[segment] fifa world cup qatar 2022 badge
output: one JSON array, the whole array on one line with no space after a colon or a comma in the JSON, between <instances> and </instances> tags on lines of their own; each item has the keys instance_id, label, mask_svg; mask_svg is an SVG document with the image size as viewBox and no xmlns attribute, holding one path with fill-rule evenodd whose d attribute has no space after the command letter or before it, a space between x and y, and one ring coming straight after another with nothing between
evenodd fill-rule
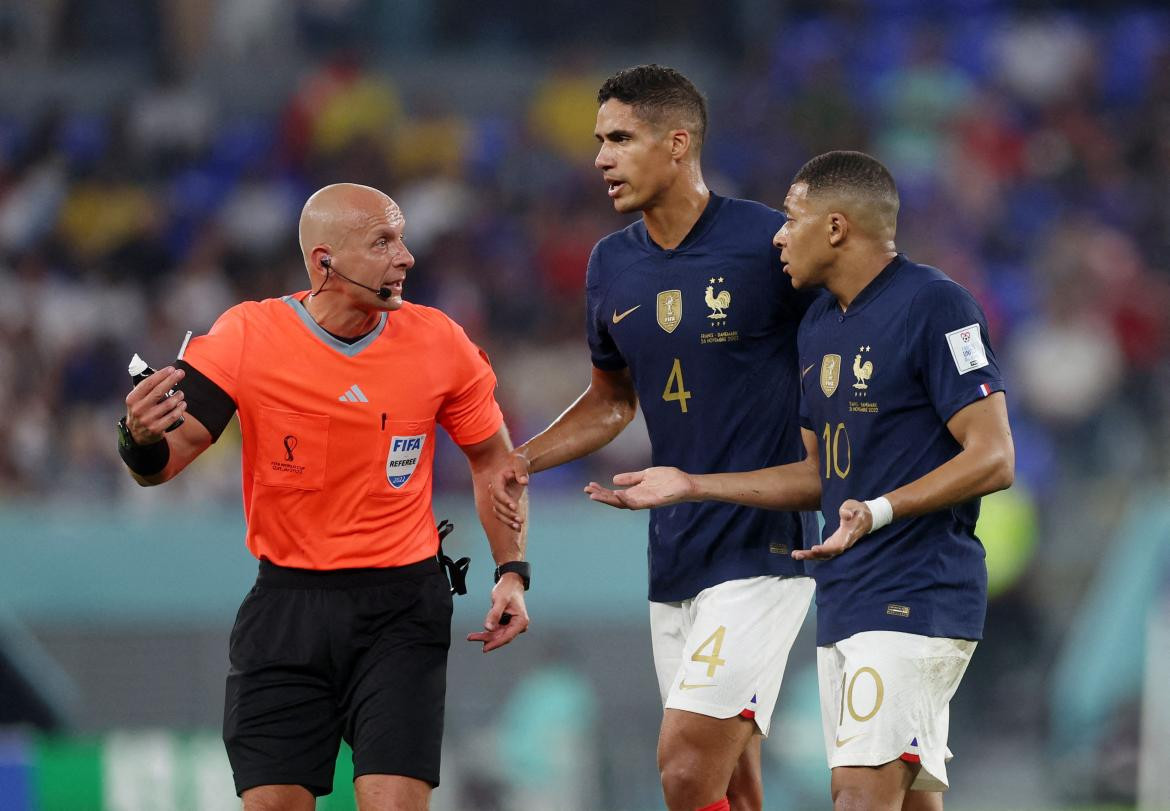
<instances>
[{"instance_id":1,"label":"fifa world cup qatar 2022 badge","mask_svg":"<svg viewBox=\"0 0 1170 811\"><path fill-rule=\"evenodd\" d=\"M978 322L946 334L947 343L958 371L960 375L982 368L990 364L983 342L981 334L981 328Z\"/></svg>"},{"instance_id":2,"label":"fifa world cup qatar 2022 badge","mask_svg":"<svg viewBox=\"0 0 1170 811\"><path fill-rule=\"evenodd\" d=\"M410 478L416 468L423 451L426 437L426 433L412 436L392 436L386 462L386 475L388 483L396 489L403 487Z\"/></svg>"}]
</instances>

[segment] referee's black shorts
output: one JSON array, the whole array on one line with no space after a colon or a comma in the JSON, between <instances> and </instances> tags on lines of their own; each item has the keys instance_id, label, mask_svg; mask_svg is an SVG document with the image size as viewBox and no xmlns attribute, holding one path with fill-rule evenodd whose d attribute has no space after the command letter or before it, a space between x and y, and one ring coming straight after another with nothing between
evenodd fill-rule
<instances>
[{"instance_id":1,"label":"referee's black shorts","mask_svg":"<svg viewBox=\"0 0 1170 811\"><path fill-rule=\"evenodd\" d=\"M257 581L241 606L231 635L223 734L238 794L261 785L300 784L317 796L330 793L341 738L353 748L354 775L383 774L410 776L438 786L452 602L449 585L436 559L394 568L317 571L283 568L262 560Z\"/></svg>"}]
</instances>

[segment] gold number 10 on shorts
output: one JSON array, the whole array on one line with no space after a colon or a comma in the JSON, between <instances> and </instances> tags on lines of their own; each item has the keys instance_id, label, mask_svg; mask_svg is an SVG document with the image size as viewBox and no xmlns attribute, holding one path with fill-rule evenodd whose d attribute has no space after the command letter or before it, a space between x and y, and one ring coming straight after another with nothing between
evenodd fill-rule
<instances>
[{"instance_id":1,"label":"gold number 10 on shorts","mask_svg":"<svg viewBox=\"0 0 1170 811\"><path fill-rule=\"evenodd\" d=\"M839 725L843 723L844 713L847 706L852 718L859 722L867 721L875 716L883 703L884 695L884 687L881 677L873 667L862 667L855 672L846 689L846 681L847 673L842 675L842 695ZM870 676L874 683L875 693L873 705L867 714L863 715L858 714L854 701L854 692L858 679L864 674Z\"/></svg>"}]
</instances>

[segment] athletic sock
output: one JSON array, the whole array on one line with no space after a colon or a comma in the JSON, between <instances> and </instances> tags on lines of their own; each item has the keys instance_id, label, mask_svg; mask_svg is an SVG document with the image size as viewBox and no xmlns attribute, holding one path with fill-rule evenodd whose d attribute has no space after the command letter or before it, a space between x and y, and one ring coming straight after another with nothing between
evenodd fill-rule
<instances>
[{"instance_id":1,"label":"athletic sock","mask_svg":"<svg viewBox=\"0 0 1170 811\"><path fill-rule=\"evenodd\" d=\"M730 811L730 805L727 796L712 804L702 807L696 811Z\"/></svg>"}]
</instances>

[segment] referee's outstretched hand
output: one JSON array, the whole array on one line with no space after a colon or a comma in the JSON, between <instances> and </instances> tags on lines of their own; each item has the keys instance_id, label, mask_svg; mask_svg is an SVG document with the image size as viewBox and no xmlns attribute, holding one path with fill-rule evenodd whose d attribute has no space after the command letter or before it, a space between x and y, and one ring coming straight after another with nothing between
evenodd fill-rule
<instances>
[{"instance_id":1,"label":"referee's outstretched hand","mask_svg":"<svg viewBox=\"0 0 1170 811\"><path fill-rule=\"evenodd\" d=\"M832 558L844 552L854 545L859 539L868 534L873 525L873 517L868 507L862 502L852 499L846 499L839 508L839 525L836 531L825 541L806 550L798 549L791 553L793 558L800 560L812 559L821 560Z\"/></svg>"},{"instance_id":2,"label":"referee's outstretched hand","mask_svg":"<svg viewBox=\"0 0 1170 811\"><path fill-rule=\"evenodd\" d=\"M485 618L483 631L467 634L467 641L483 643L482 651L486 653L506 645L528 629L529 620L523 596L524 592L523 582L518 574L509 572L502 575L499 581L492 590L492 604Z\"/></svg>"}]
</instances>

